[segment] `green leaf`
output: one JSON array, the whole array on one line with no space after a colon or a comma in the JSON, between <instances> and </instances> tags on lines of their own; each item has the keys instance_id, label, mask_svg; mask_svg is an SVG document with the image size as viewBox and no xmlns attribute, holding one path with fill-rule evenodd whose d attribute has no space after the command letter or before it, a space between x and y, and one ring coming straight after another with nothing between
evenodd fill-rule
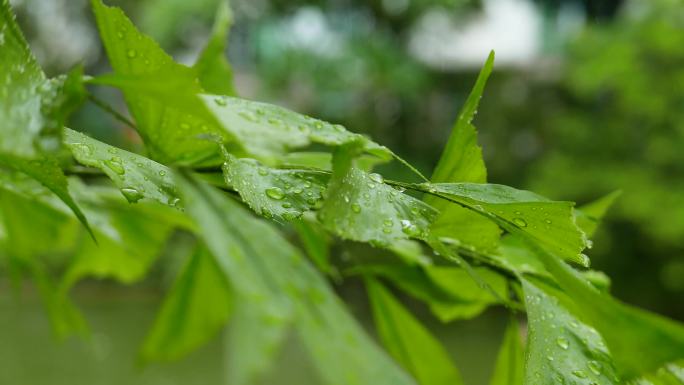
<instances>
[{"instance_id":1,"label":"green leaf","mask_svg":"<svg viewBox=\"0 0 684 385\"><path fill-rule=\"evenodd\" d=\"M63 123L71 109L82 100L84 93L80 80L80 68L67 75L52 79L47 79L34 58L16 22L8 1L3 0L0 6L0 29L3 37L0 41L0 73L4 73L0 81L0 139L0 163L26 174L39 181L67 204L92 235L87 220L69 194L66 179L54 156L59 148Z\"/></svg>"},{"instance_id":2,"label":"green leaf","mask_svg":"<svg viewBox=\"0 0 684 385\"><path fill-rule=\"evenodd\" d=\"M580 252L586 247L586 238L583 232L576 226L572 202L552 201L528 191L515 189L507 186L491 184L453 183L439 183L437 184L425 184L421 187L433 194L458 203L491 219L501 226L501 222L519 229L539 243L565 259L575 262L584 266L588 265L588 258Z\"/></svg>"},{"instance_id":3,"label":"green leaf","mask_svg":"<svg viewBox=\"0 0 684 385\"><path fill-rule=\"evenodd\" d=\"M506 328L492 377L490 381L490 385L524 385L524 371L525 367L524 354L524 350L520 334L520 328L515 317L511 316L510 320Z\"/></svg>"},{"instance_id":4,"label":"green leaf","mask_svg":"<svg viewBox=\"0 0 684 385\"><path fill-rule=\"evenodd\" d=\"M281 156L291 150L307 147L312 143L318 143L330 146L340 146L345 144L358 142L366 152L384 159L389 158L392 153L385 147L373 142L362 135L349 132L341 125L333 124L306 116L275 105L231 97L205 94L200 97L224 130L232 135L246 150L248 154L268 164L276 164Z\"/></svg>"},{"instance_id":5,"label":"green leaf","mask_svg":"<svg viewBox=\"0 0 684 385\"><path fill-rule=\"evenodd\" d=\"M525 377L525 383L564 384L617 384L618 380L609 352L597 331L582 322L563 306L559 299L561 292L549 293L528 280L522 279L529 324L528 348Z\"/></svg>"},{"instance_id":6,"label":"green leaf","mask_svg":"<svg viewBox=\"0 0 684 385\"><path fill-rule=\"evenodd\" d=\"M150 160L140 155L119 149L91 138L83 134L67 128L65 131L64 142L78 162L84 165L99 168L109 177L120 190L123 196L131 203L135 203L144 198L150 199L176 207L180 207L180 200L176 191L171 170L165 166Z\"/></svg>"},{"instance_id":7,"label":"green leaf","mask_svg":"<svg viewBox=\"0 0 684 385\"><path fill-rule=\"evenodd\" d=\"M618 190L585 205L576 210L577 218L577 224L588 237L594 236L593 235L605 214L615 201L622 193L622 192Z\"/></svg>"},{"instance_id":8,"label":"green leaf","mask_svg":"<svg viewBox=\"0 0 684 385\"><path fill-rule=\"evenodd\" d=\"M459 114L450 136L431 178L431 183L451 183L460 182L485 183L487 176L486 168L482 156L482 151L477 142L477 133L472 121L475 115L488 78L492 71L494 59L493 50L489 55L481 71L473 88ZM426 197L427 202L433 204L438 208L445 204L435 202L435 198Z\"/></svg>"},{"instance_id":9,"label":"green leaf","mask_svg":"<svg viewBox=\"0 0 684 385\"><path fill-rule=\"evenodd\" d=\"M189 258L166 297L152 328L147 336L141 351L142 358L146 360L175 360L183 356L209 340L224 326L230 313L232 298L230 288L223 274L211 255L201 246Z\"/></svg>"},{"instance_id":10,"label":"green leaf","mask_svg":"<svg viewBox=\"0 0 684 385\"><path fill-rule=\"evenodd\" d=\"M292 223L297 233L304 249L309 257L318 268L324 273L337 275L335 268L330 261L330 246L331 240L327 233L320 227L314 219L303 218Z\"/></svg>"},{"instance_id":11,"label":"green leaf","mask_svg":"<svg viewBox=\"0 0 684 385\"><path fill-rule=\"evenodd\" d=\"M432 207L384 183L382 176L365 172L356 167L349 146L344 146L336 149L333 167L333 173L325 194L326 198L319 213L319 218L327 229L343 238L357 241L368 242L385 247L398 240L410 238L425 238L428 228L437 213Z\"/></svg>"},{"instance_id":12,"label":"green leaf","mask_svg":"<svg viewBox=\"0 0 684 385\"><path fill-rule=\"evenodd\" d=\"M211 93L227 95L236 95L233 83L233 75L231 67L224 54L227 45L229 30L233 22L233 17L227 1L221 0L218 7L214 24L211 36L208 42L194 66L202 88Z\"/></svg>"},{"instance_id":13,"label":"green leaf","mask_svg":"<svg viewBox=\"0 0 684 385\"><path fill-rule=\"evenodd\" d=\"M280 169L271 168L264 166L257 161L249 158L237 159L229 154L225 154L226 158L223 168L226 184L238 191L242 199L257 213L265 217L277 220L292 220L298 218L319 204L329 178L328 174L312 170Z\"/></svg>"},{"instance_id":14,"label":"green leaf","mask_svg":"<svg viewBox=\"0 0 684 385\"><path fill-rule=\"evenodd\" d=\"M429 278L436 284L459 299L458 300L446 302L435 301L430 304L431 311L443 322L449 322L456 319L465 319L472 318L478 315L490 305L500 303L502 298L508 298L508 291L506 278L486 267L474 267L472 273L463 268L456 267L426 266L424 268ZM474 274L488 286L484 289L470 274ZM496 297L492 292L497 293Z\"/></svg>"},{"instance_id":15,"label":"green leaf","mask_svg":"<svg viewBox=\"0 0 684 385\"><path fill-rule=\"evenodd\" d=\"M462 384L461 378L448 353L435 337L415 318L376 280L368 277L366 284L375 322L381 341L393 357L405 368L413 374L420 384L429 385L453 385Z\"/></svg>"},{"instance_id":16,"label":"green leaf","mask_svg":"<svg viewBox=\"0 0 684 385\"><path fill-rule=\"evenodd\" d=\"M369 384L388 385L412 384L411 380L400 370L375 346L351 317L322 278L301 255L268 224L251 216L236 203L207 186L181 175L178 181L179 187L185 199L187 213L198 223L200 234L230 282L235 294L235 313L231 326L230 338L233 347L231 351L233 384L242 383L234 380L250 380L267 368L288 325L293 325L325 382L331 384L343 383L353 385Z\"/></svg>"},{"instance_id":17,"label":"green leaf","mask_svg":"<svg viewBox=\"0 0 684 385\"><path fill-rule=\"evenodd\" d=\"M78 219L84 226L94 241L95 237L93 231L90 226L87 219L71 195L69 191L68 181L56 159L52 157L47 157L30 160L15 158L14 159L0 155L0 163L5 162L12 168L23 173L39 182L63 201L71 210Z\"/></svg>"},{"instance_id":18,"label":"green leaf","mask_svg":"<svg viewBox=\"0 0 684 385\"><path fill-rule=\"evenodd\" d=\"M8 1L2 0L0 7L0 29L3 37L0 41L0 71L3 75L0 81L0 126L0 154L11 157L26 159L42 158L44 152L54 153L58 149L62 126L67 114L73 106L81 101L83 96L83 89L80 83L80 70L74 71L69 75L48 80L34 58L16 22Z\"/></svg>"},{"instance_id":19,"label":"green leaf","mask_svg":"<svg viewBox=\"0 0 684 385\"><path fill-rule=\"evenodd\" d=\"M211 157L217 155L216 147L213 143L197 139L197 135L210 133L219 134L220 131L201 104L193 98L183 97L187 94L193 95L202 91L194 69L176 63L149 37L139 32L120 9L106 6L99 0L91 0L101 38L113 69L122 78L138 78L137 87L122 87L128 107L137 124L137 130L143 139L153 158L165 162L191 163L210 162ZM138 91L153 84L158 91L166 94L165 98Z\"/></svg>"},{"instance_id":20,"label":"green leaf","mask_svg":"<svg viewBox=\"0 0 684 385\"><path fill-rule=\"evenodd\" d=\"M653 371L665 364L684 358L684 326L661 316L623 304L593 286L577 272L554 255L530 240L528 244L560 286L576 304L576 312L601 333L612 353L614 362L623 379L628 380ZM517 228L509 227L509 231L518 232ZM636 356L634 352L641 352Z\"/></svg>"}]
</instances>

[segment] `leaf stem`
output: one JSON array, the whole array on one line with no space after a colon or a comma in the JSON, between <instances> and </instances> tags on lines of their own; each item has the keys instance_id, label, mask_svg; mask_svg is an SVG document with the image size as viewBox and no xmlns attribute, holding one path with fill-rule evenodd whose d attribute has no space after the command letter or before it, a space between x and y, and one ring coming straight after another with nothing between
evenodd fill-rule
<instances>
[{"instance_id":1,"label":"leaf stem","mask_svg":"<svg viewBox=\"0 0 684 385\"><path fill-rule=\"evenodd\" d=\"M105 102L95 96L91 94L88 94L88 99L94 104L103 110L111 115L117 120L125 124L135 130L137 130L136 125L129 119L125 116L114 109Z\"/></svg>"}]
</instances>

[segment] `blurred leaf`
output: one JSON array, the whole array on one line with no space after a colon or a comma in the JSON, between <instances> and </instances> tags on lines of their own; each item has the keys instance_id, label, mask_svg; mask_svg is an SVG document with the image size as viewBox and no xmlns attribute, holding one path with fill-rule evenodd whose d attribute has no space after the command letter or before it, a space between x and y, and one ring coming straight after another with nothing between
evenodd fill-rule
<instances>
[{"instance_id":1,"label":"blurred leaf","mask_svg":"<svg viewBox=\"0 0 684 385\"><path fill-rule=\"evenodd\" d=\"M229 30L233 22L233 17L227 0L220 0L211 36L208 42L194 66L200 83L203 89L211 93L226 95L236 95L233 83L233 75L231 67L225 55L225 51L227 47Z\"/></svg>"},{"instance_id":2,"label":"blurred leaf","mask_svg":"<svg viewBox=\"0 0 684 385\"><path fill-rule=\"evenodd\" d=\"M304 249L309 257L322 272L329 274L336 273L335 269L330 261L330 236L313 220L308 220L305 216L299 220L293 221L293 225L298 235Z\"/></svg>"},{"instance_id":3,"label":"blurred leaf","mask_svg":"<svg viewBox=\"0 0 684 385\"><path fill-rule=\"evenodd\" d=\"M435 337L416 319L377 281L371 278L366 278L366 285L373 312L373 317L381 340L389 352L401 365L412 373L420 384L431 385L453 385L462 384L461 378L448 353Z\"/></svg>"},{"instance_id":4,"label":"blurred leaf","mask_svg":"<svg viewBox=\"0 0 684 385\"><path fill-rule=\"evenodd\" d=\"M353 156L353 147L343 146L336 150L333 162L333 173L325 193L326 198L319 213L319 218L327 229L343 238L365 242L371 242L379 246L386 247L396 240L425 237L430 223L438 213L432 207L385 184L380 174L368 174L355 166Z\"/></svg>"},{"instance_id":5,"label":"blurred leaf","mask_svg":"<svg viewBox=\"0 0 684 385\"><path fill-rule=\"evenodd\" d=\"M550 294L528 280L522 279L529 324L527 363L525 375L525 383L608 384L617 384L618 382L609 352L601 338L595 330L581 322L568 310L563 307L558 298L559 292Z\"/></svg>"},{"instance_id":6,"label":"blurred leaf","mask_svg":"<svg viewBox=\"0 0 684 385\"><path fill-rule=\"evenodd\" d=\"M205 343L217 333L227 321L231 308L232 297L229 285L213 258L204 248L199 247L190 257L168 293L152 327L141 349L141 356L146 360L175 360L185 355L199 346Z\"/></svg>"},{"instance_id":7,"label":"blurred leaf","mask_svg":"<svg viewBox=\"0 0 684 385\"><path fill-rule=\"evenodd\" d=\"M524 373L525 367L524 348L521 339L519 326L517 321L512 315L503 336L503 341L500 348L492 377L490 381L490 385L524 385Z\"/></svg>"},{"instance_id":8,"label":"blurred leaf","mask_svg":"<svg viewBox=\"0 0 684 385\"><path fill-rule=\"evenodd\" d=\"M282 169L269 168L252 159L247 158L239 159L225 153L226 159L223 168L226 184L238 191L242 199L257 213L265 217L280 220L292 220L301 217L303 213L309 211L317 205L321 199L329 177L328 174L312 170Z\"/></svg>"},{"instance_id":9,"label":"blurred leaf","mask_svg":"<svg viewBox=\"0 0 684 385\"><path fill-rule=\"evenodd\" d=\"M593 235L599 225L605 214L615 201L622 193L622 192L618 190L585 205L576 210L576 217L577 224L588 237L594 236Z\"/></svg>"},{"instance_id":10,"label":"blurred leaf","mask_svg":"<svg viewBox=\"0 0 684 385\"><path fill-rule=\"evenodd\" d=\"M456 183L425 184L426 189L436 195L463 205L482 214L496 221L503 221L510 226L514 226L530 236L535 240L564 258L587 267L589 262L587 257L581 253L586 245L586 238L583 232L576 226L572 202L552 201L528 191L515 189L504 185L488 184Z\"/></svg>"},{"instance_id":11,"label":"blurred leaf","mask_svg":"<svg viewBox=\"0 0 684 385\"><path fill-rule=\"evenodd\" d=\"M338 384L342 378L345 384L356 385L368 384L389 385L413 384L411 380L388 359L371 341L351 317L323 279L299 253L268 224L251 216L237 204L213 189L181 175L177 182L185 199L187 212L198 223L200 234L235 290L235 313L230 332L231 383L239 384L254 378L267 369L288 325L293 325L326 384Z\"/></svg>"}]
</instances>

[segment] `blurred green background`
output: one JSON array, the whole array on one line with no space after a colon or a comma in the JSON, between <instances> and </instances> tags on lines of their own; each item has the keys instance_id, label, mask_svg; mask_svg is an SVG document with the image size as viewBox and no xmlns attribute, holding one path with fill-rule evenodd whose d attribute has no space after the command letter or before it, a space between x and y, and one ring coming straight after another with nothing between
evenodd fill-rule
<instances>
[{"instance_id":1,"label":"blurred green background","mask_svg":"<svg viewBox=\"0 0 684 385\"><path fill-rule=\"evenodd\" d=\"M551 198L587 202L618 189L624 191L589 250L593 266L612 277L612 291L619 299L684 321L684 2L677 0L628 1L614 0L539 1L525 0L294 0L232 0L234 22L227 54L234 66L236 87L240 96L277 103L372 136L429 174L449 134L452 123L490 49L496 49L497 61L475 120L492 182L533 190ZM136 350L151 322L168 279L163 257L150 280L129 288L107 281L87 281L75 289L76 303L83 308L94 332L90 341L51 342L49 325L30 286L16 296L3 279L0 293L0 384L221 384L224 362L220 339L175 365L136 366ZM86 0L12 0L14 8L35 53L48 74L58 74L81 62L92 75L109 69ZM218 0L112 0L107 3L121 6L139 26L181 62L192 63L210 31ZM418 306L413 306L453 353L469 384L486 383L503 327L502 312L494 309L472 321L440 326ZM111 143L134 148L141 146L137 136L91 104L86 104L69 124ZM272 380L284 383L316 383L308 367L286 351ZM368 317L366 303L355 281L349 281L339 288L360 320ZM92 90L122 111L125 106L115 91L96 89ZM382 172L395 178L411 178L401 168L384 168Z\"/></svg>"}]
</instances>

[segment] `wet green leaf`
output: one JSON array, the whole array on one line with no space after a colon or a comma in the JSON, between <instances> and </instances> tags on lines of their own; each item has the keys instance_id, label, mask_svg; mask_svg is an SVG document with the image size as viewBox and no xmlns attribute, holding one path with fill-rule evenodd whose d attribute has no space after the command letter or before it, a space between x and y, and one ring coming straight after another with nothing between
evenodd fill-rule
<instances>
[{"instance_id":1,"label":"wet green leaf","mask_svg":"<svg viewBox=\"0 0 684 385\"><path fill-rule=\"evenodd\" d=\"M437 184L426 184L422 187L434 194L456 202L496 221L503 221L510 226L514 226L532 237L536 241L563 258L582 265L588 265L588 258L581 253L586 246L586 237L576 224L574 215L572 202L552 201L528 191L515 189L507 186L491 184L453 183L439 183Z\"/></svg>"},{"instance_id":2,"label":"wet green leaf","mask_svg":"<svg viewBox=\"0 0 684 385\"><path fill-rule=\"evenodd\" d=\"M226 162L224 163L223 170L226 183L237 191L250 208L260 215L278 220L292 220L301 217L304 213L321 204L322 195L325 190L329 175L318 171L291 169L278 169L267 167L252 159L237 159L227 154Z\"/></svg>"},{"instance_id":3,"label":"wet green leaf","mask_svg":"<svg viewBox=\"0 0 684 385\"><path fill-rule=\"evenodd\" d=\"M364 172L355 166L351 149L347 146L336 149L332 176L325 194L325 199L319 214L320 220L327 229L343 238L370 243L385 247L398 240L412 238L425 238L431 222L438 213L430 206L384 183L382 176Z\"/></svg>"},{"instance_id":4,"label":"wet green leaf","mask_svg":"<svg viewBox=\"0 0 684 385\"><path fill-rule=\"evenodd\" d=\"M562 294L558 292L551 294L530 281L523 278L522 282L529 324L528 347L525 376L525 383L562 384L618 384L618 380L606 345L596 330L583 323L560 303L559 298Z\"/></svg>"},{"instance_id":5,"label":"wet green leaf","mask_svg":"<svg viewBox=\"0 0 684 385\"><path fill-rule=\"evenodd\" d=\"M150 199L176 207L180 207L180 199L176 191L171 170L165 166L137 154L122 150L91 138L83 134L67 128L65 129L64 142L79 163L100 169L109 177L120 190L123 196L131 203L135 203L144 198Z\"/></svg>"}]
</instances>

